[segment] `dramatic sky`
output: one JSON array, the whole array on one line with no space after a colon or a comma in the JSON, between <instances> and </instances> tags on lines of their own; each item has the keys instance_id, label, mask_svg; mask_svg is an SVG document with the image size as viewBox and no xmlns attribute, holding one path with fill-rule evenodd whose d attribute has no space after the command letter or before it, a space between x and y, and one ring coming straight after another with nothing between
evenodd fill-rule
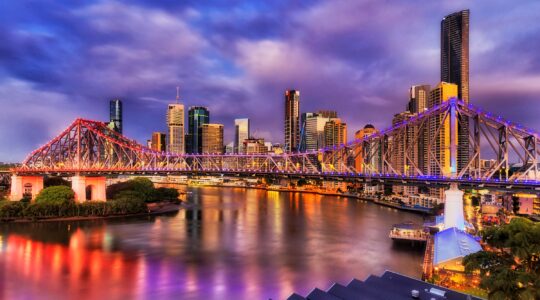
<instances>
[{"instance_id":1,"label":"dramatic sky","mask_svg":"<svg viewBox=\"0 0 540 300\"><path fill-rule=\"evenodd\" d=\"M409 85L426 83L434 85L439 81L440 21L446 14L466 8L471 10L470 56L471 68L471 102L535 129L540 129L540 1L383 1L379 0L347 1L312 1L270 0L255 2L226 0L200 1L153 0L149 1L0 0L0 161L20 161L31 151L55 136L77 117L108 120L108 101L115 96L124 100L124 134L143 143L153 131L165 130L166 104L174 100L177 85L181 85L181 96L183 104L209 106L212 122L225 124L226 143L232 139L233 118L246 117L252 118L252 134L282 143L283 129L284 89L294 88L301 90L301 112L333 108L348 123L350 135L366 123L372 123L377 127L388 127L393 114L402 111L406 103Z\"/></svg>"}]
</instances>

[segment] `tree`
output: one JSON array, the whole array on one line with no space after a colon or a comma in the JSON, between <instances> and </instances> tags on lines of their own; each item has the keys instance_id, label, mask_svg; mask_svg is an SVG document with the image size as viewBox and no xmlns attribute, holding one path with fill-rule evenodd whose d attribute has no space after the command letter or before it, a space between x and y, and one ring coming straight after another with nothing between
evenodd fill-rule
<instances>
[{"instance_id":1,"label":"tree","mask_svg":"<svg viewBox=\"0 0 540 300\"><path fill-rule=\"evenodd\" d=\"M536 223L524 218L514 218L510 223L499 227L489 227L482 232L482 239L487 245L486 250L466 256L463 261L466 272L479 272L481 279L480 286L487 290L490 299L540 299L540 223Z\"/></svg>"},{"instance_id":2,"label":"tree","mask_svg":"<svg viewBox=\"0 0 540 300\"><path fill-rule=\"evenodd\" d=\"M44 187L56 186L60 186L61 185L71 187L71 183L61 177L48 177L44 179Z\"/></svg>"},{"instance_id":3,"label":"tree","mask_svg":"<svg viewBox=\"0 0 540 300\"><path fill-rule=\"evenodd\" d=\"M142 177L138 177L127 181L111 185L107 189L107 199L116 199L118 194L125 191L132 191L137 192L140 198L146 202L150 202L155 201L156 197L155 189L153 183L147 178Z\"/></svg>"},{"instance_id":4,"label":"tree","mask_svg":"<svg viewBox=\"0 0 540 300\"><path fill-rule=\"evenodd\" d=\"M71 188L66 186L52 186L44 189L36 196L36 203L51 204L60 204L73 201L75 194Z\"/></svg>"}]
</instances>

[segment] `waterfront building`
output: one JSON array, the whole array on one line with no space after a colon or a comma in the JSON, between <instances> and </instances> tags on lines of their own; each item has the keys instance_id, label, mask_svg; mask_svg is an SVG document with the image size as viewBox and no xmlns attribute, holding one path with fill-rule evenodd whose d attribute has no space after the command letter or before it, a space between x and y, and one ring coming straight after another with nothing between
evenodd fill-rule
<instances>
[{"instance_id":1,"label":"waterfront building","mask_svg":"<svg viewBox=\"0 0 540 300\"><path fill-rule=\"evenodd\" d=\"M222 154L224 150L223 143L224 126L221 124L215 124L209 123L207 124L202 124L201 129L202 140L201 147L201 153L209 153Z\"/></svg>"},{"instance_id":2,"label":"waterfront building","mask_svg":"<svg viewBox=\"0 0 540 300\"><path fill-rule=\"evenodd\" d=\"M325 143L325 147L339 146L339 145L347 143L347 124L342 122L340 118L333 118L325 123L324 129Z\"/></svg>"},{"instance_id":3,"label":"waterfront building","mask_svg":"<svg viewBox=\"0 0 540 300\"><path fill-rule=\"evenodd\" d=\"M427 146L424 157L424 164L426 167L428 175L451 176L452 172L451 165L450 149L451 145L450 140L450 123L449 118L444 119L444 123L440 126L443 121L444 116L438 115L429 119L428 134L428 139L432 144ZM434 107L452 98L456 98L458 93L457 89L457 85L444 82L440 82L435 88L431 90L428 100L428 108ZM440 188L429 188L430 196L437 197L444 199L444 189Z\"/></svg>"},{"instance_id":4,"label":"waterfront building","mask_svg":"<svg viewBox=\"0 0 540 300\"><path fill-rule=\"evenodd\" d=\"M299 150L300 140L300 111L299 102L300 92L296 90L287 90L285 93L285 108L284 129L285 143L284 141L285 151L290 152Z\"/></svg>"},{"instance_id":5,"label":"waterfront building","mask_svg":"<svg viewBox=\"0 0 540 300\"><path fill-rule=\"evenodd\" d=\"M469 18L470 14L469 10L463 10L446 16L441 22L441 81L456 84L457 86L457 97L467 103L469 102ZM469 160L470 153L469 144L469 125L468 118L462 118L458 123L457 169L458 172L465 168Z\"/></svg>"},{"instance_id":6,"label":"waterfront building","mask_svg":"<svg viewBox=\"0 0 540 300\"><path fill-rule=\"evenodd\" d=\"M167 113L168 139L168 152L180 154L185 153L184 136L184 104L174 103L176 104L169 104Z\"/></svg>"},{"instance_id":7,"label":"waterfront building","mask_svg":"<svg viewBox=\"0 0 540 300\"><path fill-rule=\"evenodd\" d=\"M244 154L266 154L268 151L267 147L265 144L265 140L262 138L250 138L244 140L243 143Z\"/></svg>"},{"instance_id":8,"label":"waterfront building","mask_svg":"<svg viewBox=\"0 0 540 300\"><path fill-rule=\"evenodd\" d=\"M153 132L152 135L151 143L150 148L155 151L166 151L166 135L165 133L157 132Z\"/></svg>"},{"instance_id":9,"label":"waterfront building","mask_svg":"<svg viewBox=\"0 0 540 300\"><path fill-rule=\"evenodd\" d=\"M186 135L186 153L202 153L202 138L203 140L202 131L202 125L210 123L210 115L209 111L206 107L198 106L191 106L188 111L188 132Z\"/></svg>"},{"instance_id":10,"label":"waterfront building","mask_svg":"<svg viewBox=\"0 0 540 300\"><path fill-rule=\"evenodd\" d=\"M242 118L240 119L235 119L235 132L234 149L234 153L244 153L244 140L249 139L250 135L250 120L247 118Z\"/></svg>"},{"instance_id":11,"label":"waterfront building","mask_svg":"<svg viewBox=\"0 0 540 300\"><path fill-rule=\"evenodd\" d=\"M355 148L355 168L357 172L362 173L371 171L366 167L369 166L376 167L378 163L378 155L372 155L371 161L364 161L368 159L364 154L370 153L369 144L366 144ZM356 131L355 136L355 140L360 140L378 132L378 130L371 124L367 124L360 130Z\"/></svg>"},{"instance_id":12,"label":"waterfront building","mask_svg":"<svg viewBox=\"0 0 540 300\"><path fill-rule=\"evenodd\" d=\"M321 115L317 113L312 113L306 118L305 125L306 151L315 151L324 147L326 141L325 138L325 124L331 119Z\"/></svg>"},{"instance_id":13,"label":"waterfront building","mask_svg":"<svg viewBox=\"0 0 540 300\"><path fill-rule=\"evenodd\" d=\"M451 170L450 146L450 122L449 118L444 119L444 123L440 126L443 121L444 115L438 115L429 119L429 140L432 141L431 151L427 151L427 154L425 158L428 169L428 174L433 175L437 175L450 176L454 170ZM428 107L431 108L441 104L442 103L448 101L452 98L456 98L458 90L457 85L445 82L441 82L432 90L430 92L428 103Z\"/></svg>"},{"instance_id":14,"label":"waterfront building","mask_svg":"<svg viewBox=\"0 0 540 300\"><path fill-rule=\"evenodd\" d=\"M122 118L123 112L122 105L122 101L119 99L114 99L110 101L109 106L109 113L110 117L108 127L118 133L121 134L123 133Z\"/></svg>"}]
</instances>

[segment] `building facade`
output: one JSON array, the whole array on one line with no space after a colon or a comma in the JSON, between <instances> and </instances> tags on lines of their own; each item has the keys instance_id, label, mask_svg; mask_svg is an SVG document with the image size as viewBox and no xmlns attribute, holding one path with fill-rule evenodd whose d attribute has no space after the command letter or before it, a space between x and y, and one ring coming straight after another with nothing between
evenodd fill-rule
<instances>
[{"instance_id":1,"label":"building facade","mask_svg":"<svg viewBox=\"0 0 540 300\"><path fill-rule=\"evenodd\" d=\"M288 152L295 151L299 150L300 140L300 113L299 102L300 92L296 90L287 90L285 93L285 116L284 121L285 151Z\"/></svg>"},{"instance_id":2,"label":"building facade","mask_svg":"<svg viewBox=\"0 0 540 300\"><path fill-rule=\"evenodd\" d=\"M224 126L221 124L213 124L209 123L202 125L202 149L201 153L206 153L223 154L224 152L223 138L224 132Z\"/></svg>"},{"instance_id":3,"label":"building facade","mask_svg":"<svg viewBox=\"0 0 540 300\"><path fill-rule=\"evenodd\" d=\"M202 125L210 123L210 115L209 111L206 107L198 106L194 106L189 108L188 115L188 132L185 139L186 141L186 153L203 153L202 138L203 140L202 131Z\"/></svg>"},{"instance_id":4,"label":"building facade","mask_svg":"<svg viewBox=\"0 0 540 300\"><path fill-rule=\"evenodd\" d=\"M316 113L312 113L309 117L306 118L305 132L306 144L306 151L315 151L324 147L326 141L325 138L325 127L326 123L330 120L328 117L324 117Z\"/></svg>"},{"instance_id":5,"label":"building facade","mask_svg":"<svg viewBox=\"0 0 540 300\"><path fill-rule=\"evenodd\" d=\"M347 124L342 122L340 118L333 118L326 122L324 129L325 143L325 147L339 146L339 145L347 143Z\"/></svg>"},{"instance_id":6,"label":"building facade","mask_svg":"<svg viewBox=\"0 0 540 300\"><path fill-rule=\"evenodd\" d=\"M449 15L443 18L441 22L441 81L456 84L457 86L457 97L467 103L469 103L469 24L470 14L469 10L463 10ZM458 130L459 142L457 148L457 171L460 172L468 163L470 154L468 134L469 132L469 119L460 117L458 124Z\"/></svg>"},{"instance_id":7,"label":"building facade","mask_svg":"<svg viewBox=\"0 0 540 300\"><path fill-rule=\"evenodd\" d=\"M114 99L110 101L109 106L109 112L110 118L108 126L113 130L118 133L122 134L123 132L122 120L123 114L122 101L118 99Z\"/></svg>"},{"instance_id":8,"label":"building facade","mask_svg":"<svg viewBox=\"0 0 540 300\"><path fill-rule=\"evenodd\" d=\"M234 149L234 153L244 153L244 140L249 139L250 135L250 120L247 118L242 118L240 119L235 119L235 132Z\"/></svg>"},{"instance_id":9,"label":"building facade","mask_svg":"<svg viewBox=\"0 0 540 300\"><path fill-rule=\"evenodd\" d=\"M184 126L184 104L174 103L176 104L169 104L167 112L168 140L168 151L172 153L180 154L185 153Z\"/></svg>"},{"instance_id":10,"label":"building facade","mask_svg":"<svg viewBox=\"0 0 540 300\"><path fill-rule=\"evenodd\" d=\"M360 146L355 148L355 168L357 172L362 173L366 172L373 171L373 169L368 169L371 167L375 168L378 164L379 158L380 155L371 155L370 159L367 154L371 153L370 145L366 143ZM360 140L378 132L378 130L371 124L367 124L360 130L356 131L355 136L355 140Z\"/></svg>"},{"instance_id":11,"label":"building facade","mask_svg":"<svg viewBox=\"0 0 540 300\"><path fill-rule=\"evenodd\" d=\"M153 132L152 134L151 145L151 149L155 151L166 151L166 135L165 133L157 132Z\"/></svg>"}]
</instances>

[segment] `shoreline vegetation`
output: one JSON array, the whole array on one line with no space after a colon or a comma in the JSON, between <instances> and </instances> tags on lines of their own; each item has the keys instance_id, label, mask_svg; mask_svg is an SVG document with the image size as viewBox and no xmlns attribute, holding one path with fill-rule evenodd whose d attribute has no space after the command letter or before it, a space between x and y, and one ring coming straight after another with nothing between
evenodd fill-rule
<instances>
[{"instance_id":1,"label":"shoreline vegetation","mask_svg":"<svg viewBox=\"0 0 540 300\"><path fill-rule=\"evenodd\" d=\"M101 219L157 215L175 212L186 206L179 198L180 193L176 188L156 187L149 179L142 177L137 177L127 181L114 184L106 188L107 201L89 201L77 204L74 200L74 193L70 187L70 183L60 178L49 178L45 183L46 188L40 192L33 203L29 198L24 198L19 201L0 200L0 222L13 222L18 223L56 221L68 221ZM306 193L349 198L372 202L379 205L413 213L432 214L429 210L402 206L398 204L378 199L376 195L372 196L346 192L314 190L265 186L205 184L201 185L180 184L197 187L218 187L252 189L256 189L269 191Z\"/></svg>"},{"instance_id":2,"label":"shoreline vegetation","mask_svg":"<svg viewBox=\"0 0 540 300\"><path fill-rule=\"evenodd\" d=\"M31 202L29 198L25 197L19 201L12 201L4 200L0 201L0 221L7 222L25 222L98 219L105 218L139 216L153 215L178 211L182 203L179 199L179 192L173 188L155 188L153 183L147 178L138 177L127 181L111 185L106 189L108 201L89 201L82 203L75 202L75 195L68 182L60 178L55 178L45 183L45 187L36 197L35 201Z\"/></svg>"}]
</instances>

